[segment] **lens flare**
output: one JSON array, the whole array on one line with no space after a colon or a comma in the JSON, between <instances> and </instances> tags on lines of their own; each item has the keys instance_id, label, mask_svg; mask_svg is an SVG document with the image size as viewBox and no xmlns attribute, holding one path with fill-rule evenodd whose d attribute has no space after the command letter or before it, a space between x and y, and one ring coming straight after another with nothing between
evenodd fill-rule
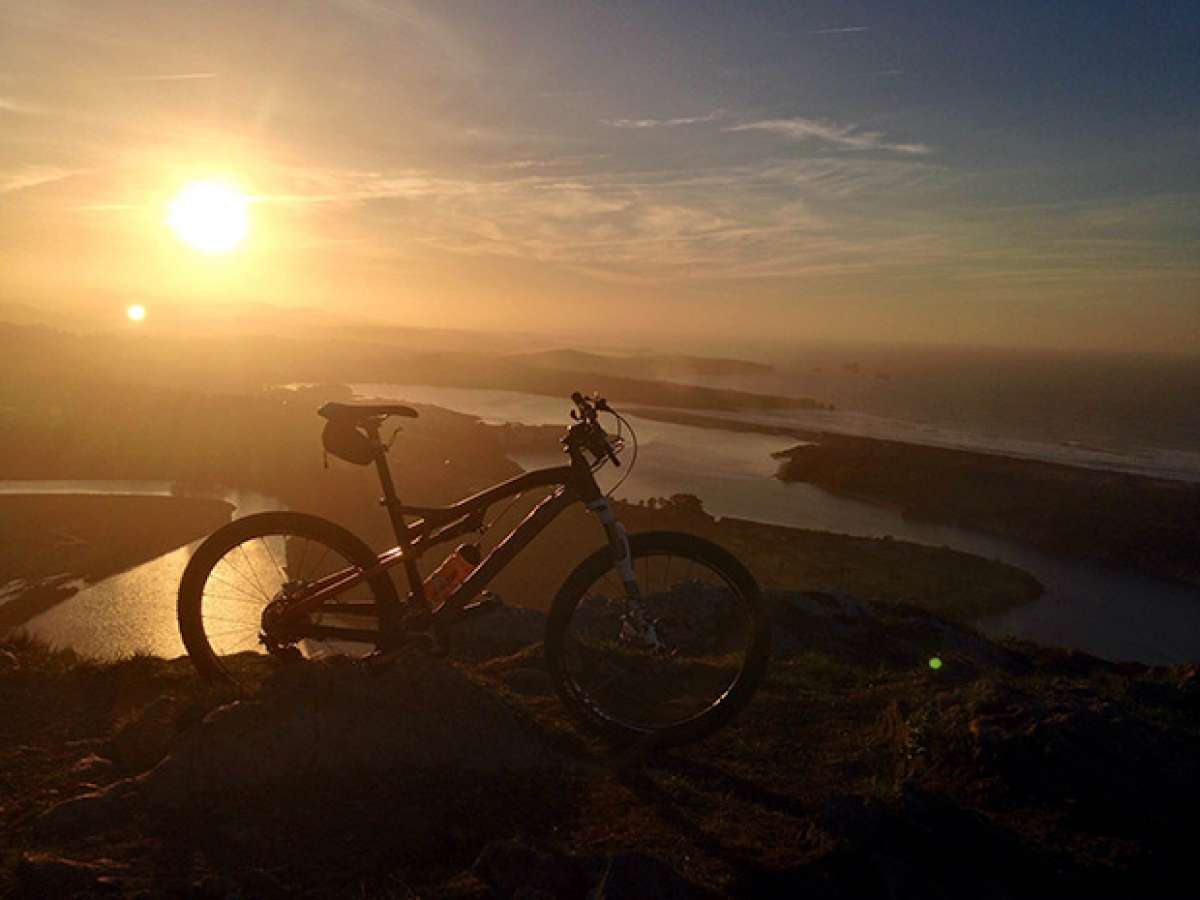
<instances>
[{"instance_id":1,"label":"lens flare","mask_svg":"<svg viewBox=\"0 0 1200 900\"><path fill-rule=\"evenodd\" d=\"M943 661L938 657L933 657L929 659L928 664L930 669L935 671L940 669L943 665Z\"/></svg>"}]
</instances>

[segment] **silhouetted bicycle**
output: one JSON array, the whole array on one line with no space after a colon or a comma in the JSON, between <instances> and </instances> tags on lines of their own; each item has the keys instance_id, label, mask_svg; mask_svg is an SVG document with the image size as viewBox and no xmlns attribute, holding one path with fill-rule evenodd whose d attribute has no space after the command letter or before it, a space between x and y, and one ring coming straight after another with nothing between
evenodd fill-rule
<instances>
[{"instance_id":1,"label":"silhouetted bicycle","mask_svg":"<svg viewBox=\"0 0 1200 900\"><path fill-rule=\"evenodd\" d=\"M267 512L238 519L216 531L199 546L185 570L178 595L178 615L186 650L202 675L238 682L230 658L241 651L255 650L288 660L374 648L373 659L386 661L423 642L435 650L446 645L449 626L467 616L487 611L494 601L483 590L495 576L567 507L579 501L598 516L608 541L579 564L561 586L549 610L544 646L547 668L566 707L585 724L612 740L647 739L660 747L695 741L720 727L747 703L765 674L769 645L767 618L759 588L747 569L722 547L690 534L659 531L627 536L594 475L607 461L618 467L625 429L637 445L632 427L601 398L588 399L576 393L570 426L561 442L569 464L527 472L444 508L403 505L396 493L379 428L388 416L417 417L412 408L392 403L327 403L318 411L327 421L322 438L327 451L352 463L376 466L397 546L376 555L355 535L328 520L298 512ZM554 487L505 538L455 582L447 596L430 600L416 561L432 547L483 529L488 508L499 501L539 487ZM404 568L410 592L402 601L387 569L398 565ZM600 412L615 416L619 433L609 436L597 420Z\"/></svg>"}]
</instances>

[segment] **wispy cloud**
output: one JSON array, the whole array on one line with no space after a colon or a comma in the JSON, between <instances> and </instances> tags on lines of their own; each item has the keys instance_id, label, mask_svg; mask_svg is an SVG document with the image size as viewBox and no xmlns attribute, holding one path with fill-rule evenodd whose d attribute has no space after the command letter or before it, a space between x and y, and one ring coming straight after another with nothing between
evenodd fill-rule
<instances>
[{"instance_id":1,"label":"wispy cloud","mask_svg":"<svg viewBox=\"0 0 1200 900\"><path fill-rule=\"evenodd\" d=\"M730 132L759 131L774 133L795 141L817 141L847 149L867 151L871 150L896 152L908 154L927 154L933 151L928 145L917 143L901 143L889 141L881 132L863 130L857 125L802 118L788 118L757 121L728 127L723 130Z\"/></svg>"},{"instance_id":2,"label":"wispy cloud","mask_svg":"<svg viewBox=\"0 0 1200 900\"><path fill-rule=\"evenodd\" d=\"M950 253L941 235L923 233L919 241L879 217L880 203L894 206L938 170L924 161L862 157L770 160L684 171L673 169L559 172L539 168L479 169L473 175L416 169L388 172L296 167L280 171L258 201L289 206L298 216L320 207L323 223L343 222L335 238L347 238L345 253L382 260L418 259L430 251L477 257L504 257L548 264L605 281L645 284L735 278L779 277L874 270L882 259L913 266ZM405 240L382 239L354 225L364 217L377 222L408 221ZM860 200L870 195L869 209L862 213Z\"/></svg>"},{"instance_id":3,"label":"wispy cloud","mask_svg":"<svg viewBox=\"0 0 1200 900\"><path fill-rule=\"evenodd\" d=\"M807 33L817 35L857 33L866 32L870 28L866 26L845 26L841 27L811 30Z\"/></svg>"},{"instance_id":4,"label":"wispy cloud","mask_svg":"<svg viewBox=\"0 0 1200 900\"><path fill-rule=\"evenodd\" d=\"M703 115L660 119L650 118L634 119L628 118L608 119L602 120L603 124L613 127L632 129L645 129L663 127L675 127L713 122L723 118L725 114L724 110L719 109Z\"/></svg>"},{"instance_id":5,"label":"wispy cloud","mask_svg":"<svg viewBox=\"0 0 1200 900\"><path fill-rule=\"evenodd\" d=\"M47 166L31 166L9 173L0 173L0 195L55 182L83 173L84 170Z\"/></svg>"},{"instance_id":6,"label":"wispy cloud","mask_svg":"<svg viewBox=\"0 0 1200 900\"><path fill-rule=\"evenodd\" d=\"M36 104L32 104L16 100L10 97L6 97L0 96L0 112L5 112L18 115L37 116L50 115L54 111Z\"/></svg>"},{"instance_id":7,"label":"wispy cloud","mask_svg":"<svg viewBox=\"0 0 1200 900\"><path fill-rule=\"evenodd\" d=\"M189 73L167 74L155 74L128 76L114 78L113 81L120 82L160 82L205 80L218 78L218 74L214 72L193 72Z\"/></svg>"}]
</instances>

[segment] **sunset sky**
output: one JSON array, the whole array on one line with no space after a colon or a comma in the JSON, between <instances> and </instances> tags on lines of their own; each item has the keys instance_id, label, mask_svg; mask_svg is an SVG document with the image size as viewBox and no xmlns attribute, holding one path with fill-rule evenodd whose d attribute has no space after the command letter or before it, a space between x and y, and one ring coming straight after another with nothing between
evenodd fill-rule
<instances>
[{"instance_id":1,"label":"sunset sky","mask_svg":"<svg viewBox=\"0 0 1200 900\"><path fill-rule=\"evenodd\" d=\"M10 0L0 4L0 300L63 308L143 304L148 311L242 300L319 307L403 324L564 331L592 322L603 330L773 339L850 338L1187 350L1200 346L1200 4L1189 2L666 3L470 2L62 2ZM248 198L246 238L220 253L200 252L167 223L173 198L196 181L224 184Z\"/></svg>"}]
</instances>

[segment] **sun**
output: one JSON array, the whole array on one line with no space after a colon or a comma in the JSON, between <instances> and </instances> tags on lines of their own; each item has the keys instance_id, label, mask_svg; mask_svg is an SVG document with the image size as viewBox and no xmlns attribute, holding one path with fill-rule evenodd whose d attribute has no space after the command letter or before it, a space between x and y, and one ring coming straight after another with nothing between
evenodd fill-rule
<instances>
[{"instance_id":1,"label":"sun","mask_svg":"<svg viewBox=\"0 0 1200 900\"><path fill-rule=\"evenodd\" d=\"M145 307L140 304L134 304L126 307L126 317L132 322L139 323L145 320L147 312Z\"/></svg>"},{"instance_id":2,"label":"sun","mask_svg":"<svg viewBox=\"0 0 1200 900\"><path fill-rule=\"evenodd\" d=\"M184 243L205 254L215 255L227 253L235 249L245 238L249 229L248 198L230 183L217 180L200 180L187 183L169 204L166 223Z\"/></svg>"}]
</instances>

